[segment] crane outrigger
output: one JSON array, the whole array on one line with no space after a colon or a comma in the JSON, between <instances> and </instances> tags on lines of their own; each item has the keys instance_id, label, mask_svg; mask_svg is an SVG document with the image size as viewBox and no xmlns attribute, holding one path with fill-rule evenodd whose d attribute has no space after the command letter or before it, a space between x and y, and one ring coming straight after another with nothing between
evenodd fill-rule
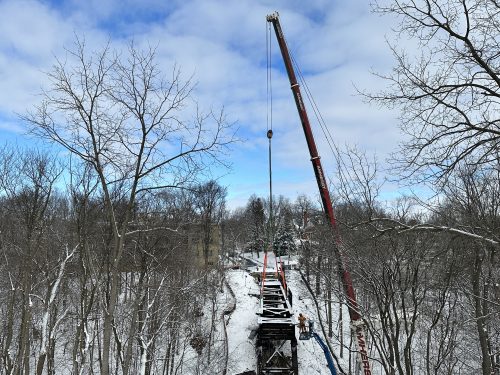
<instances>
[{"instance_id":1,"label":"crane outrigger","mask_svg":"<svg viewBox=\"0 0 500 375\"><path fill-rule=\"evenodd\" d=\"M329 223L332 229L335 239L334 251L338 258L338 271L346 298L353 333L356 339L362 370L364 375L371 375L371 369L368 357L364 322L360 313L353 285L351 276L347 268L342 241L338 228L328 188L309 120L301 93L281 26L278 13L276 12L267 16L267 21L273 25L288 76L295 101L308 147L324 210Z\"/></svg>"}]
</instances>

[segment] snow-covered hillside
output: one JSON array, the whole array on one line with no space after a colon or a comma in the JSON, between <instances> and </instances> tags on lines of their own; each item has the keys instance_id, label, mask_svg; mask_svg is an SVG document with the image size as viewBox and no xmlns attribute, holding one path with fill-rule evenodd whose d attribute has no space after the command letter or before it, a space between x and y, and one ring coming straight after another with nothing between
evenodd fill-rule
<instances>
[{"instance_id":1,"label":"snow-covered hillside","mask_svg":"<svg viewBox=\"0 0 500 375\"><path fill-rule=\"evenodd\" d=\"M256 369L257 361L255 347L255 331L258 327L256 314L259 306L259 289L256 278L252 277L249 271L254 273L262 270L263 254L258 258L252 258L257 266L247 269L229 270L227 279L235 293L236 301L236 309L232 314L227 326L229 351L228 374L235 374ZM300 374L330 374L323 351L316 341L312 340L298 340L297 350ZM293 294L294 321L299 313L305 314L308 318L318 322L318 318L315 305L297 270L287 270L287 283ZM274 271L276 262L274 256L269 254L267 272ZM339 349L340 343L334 338L329 340L333 348ZM343 330L347 336L344 341L349 343L349 331L347 325ZM348 366L347 359L340 359L340 365L344 367ZM318 326L317 331L323 339L325 337ZM284 264L288 266L288 259L283 259ZM338 314L333 320L339 322ZM348 322L346 315L343 322ZM298 338L298 328L295 336ZM295 263L292 259L290 263Z\"/></svg>"}]
</instances>

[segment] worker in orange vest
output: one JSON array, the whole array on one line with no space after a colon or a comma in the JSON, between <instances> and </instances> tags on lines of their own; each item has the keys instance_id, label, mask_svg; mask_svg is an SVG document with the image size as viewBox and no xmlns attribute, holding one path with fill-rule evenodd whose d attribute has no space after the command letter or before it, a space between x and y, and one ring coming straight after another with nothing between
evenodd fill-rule
<instances>
[{"instance_id":1,"label":"worker in orange vest","mask_svg":"<svg viewBox=\"0 0 500 375\"><path fill-rule=\"evenodd\" d=\"M306 327L305 323L307 319L302 313L299 313L298 319L299 323L299 332L301 333L305 333L306 331Z\"/></svg>"}]
</instances>

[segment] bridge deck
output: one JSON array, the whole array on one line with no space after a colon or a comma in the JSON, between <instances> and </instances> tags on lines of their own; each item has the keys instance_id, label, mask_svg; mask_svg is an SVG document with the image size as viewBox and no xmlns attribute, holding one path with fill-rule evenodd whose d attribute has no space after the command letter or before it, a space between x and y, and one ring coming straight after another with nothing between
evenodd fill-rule
<instances>
[{"instance_id":1,"label":"bridge deck","mask_svg":"<svg viewBox=\"0 0 500 375\"><path fill-rule=\"evenodd\" d=\"M260 324L264 323L269 324L294 324L292 317L293 315L291 306L287 298L287 294L283 287L281 281L275 278L275 273L270 273L265 275L261 292L260 307L257 314L259 315L258 322Z\"/></svg>"}]
</instances>

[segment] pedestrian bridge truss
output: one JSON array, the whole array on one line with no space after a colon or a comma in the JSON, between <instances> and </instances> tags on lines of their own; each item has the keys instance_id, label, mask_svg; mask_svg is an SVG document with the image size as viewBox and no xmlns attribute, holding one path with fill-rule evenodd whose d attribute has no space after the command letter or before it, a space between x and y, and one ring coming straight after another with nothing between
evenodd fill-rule
<instances>
[{"instance_id":1,"label":"pedestrian bridge truss","mask_svg":"<svg viewBox=\"0 0 500 375\"><path fill-rule=\"evenodd\" d=\"M260 307L257 313L259 326L257 340L258 375L271 374L283 374L298 375L297 342L295 334L295 322L293 316L291 298L291 293L287 288L284 272L280 266L273 272L266 272L266 258L264 262L264 268L261 277Z\"/></svg>"},{"instance_id":2,"label":"pedestrian bridge truss","mask_svg":"<svg viewBox=\"0 0 500 375\"><path fill-rule=\"evenodd\" d=\"M266 323L288 323L293 324L291 307L287 297L287 294L280 280L275 277L275 272L270 274L266 274L263 279L263 283L261 286L261 291L260 308L258 314L259 316L258 320L259 324Z\"/></svg>"}]
</instances>

